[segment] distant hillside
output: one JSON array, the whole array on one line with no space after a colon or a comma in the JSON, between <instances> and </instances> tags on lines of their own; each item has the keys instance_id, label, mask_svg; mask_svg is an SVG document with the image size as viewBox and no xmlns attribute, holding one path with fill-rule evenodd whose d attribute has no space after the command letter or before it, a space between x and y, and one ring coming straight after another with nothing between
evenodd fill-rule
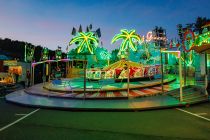
<instances>
[{"instance_id":1,"label":"distant hillside","mask_svg":"<svg viewBox=\"0 0 210 140\"><path fill-rule=\"evenodd\" d=\"M24 61L25 49L25 42L22 41L14 40L13 40L6 38L4 39L0 38L0 55L5 55L13 59L19 59L19 61ZM41 54L43 47L41 46L36 46L30 43L27 43L26 41L27 45L27 46L34 47L35 47L34 58L35 62L40 61ZM55 51L49 50L49 54L50 58L54 57L55 55Z\"/></svg>"}]
</instances>

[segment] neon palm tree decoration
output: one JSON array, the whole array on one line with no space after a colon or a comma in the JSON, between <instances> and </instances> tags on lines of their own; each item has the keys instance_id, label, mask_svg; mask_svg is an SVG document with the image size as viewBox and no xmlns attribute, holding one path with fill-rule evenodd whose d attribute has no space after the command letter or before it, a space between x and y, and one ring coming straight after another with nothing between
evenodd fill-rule
<instances>
[{"instance_id":1,"label":"neon palm tree decoration","mask_svg":"<svg viewBox=\"0 0 210 140\"><path fill-rule=\"evenodd\" d=\"M140 41L140 36L136 34L135 30L131 30L129 31L126 29L122 29L120 34L115 35L113 38L111 43L113 44L114 43L118 40L121 39L123 40L121 44L120 51L125 51L129 49L132 49L134 51L138 50L137 49L136 45L134 43L135 39L136 41Z\"/></svg>"},{"instance_id":2,"label":"neon palm tree decoration","mask_svg":"<svg viewBox=\"0 0 210 140\"><path fill-rule=\"evenodd\" d=\"M88 53L93 54L94 51L98 44L98 40L94 34L93 32L79 32L78 35L73 38L69 43L69 45L72 45L74 43L78 46L77 49L77 53Z\"/></svg>"},{"instance_id":3,"label":"neon palm tree decoration","mask_svg":"<svg viewBox=\"0 0 210 140\"><path fill-rule=\"evenodd\" d=\"M89 54L93 54L95 49L96 48L98 44L98 40L94 34L93 32L78 32L78 33L69 43L69 45L72 45L74 42L77 46L77 53L81 53L85 55L84 72L84 98L86 98L86 55Z\"/></svg>"},{"instance_id":4,"label":"neon palm tree decoration","mask_svg":"<svg viewBox=\"0 0 210 140\"><path fill-rule=\"evenodd\" d=\"M121 39L123 40L121 44L120 51L121 52L123 52L128 51L128 57L129 59L129 49L132 49L133 51L137 51L137 48L135 44L134 43L135 39L136 41L140 41L140 36L136 34L135 30L131 30L129 31L126 29L122 29L120 34L115 35L113 38L111 43L113 44L114 43L118 40ZM128 75L127 82L127 87L128 91L127 93L127 97L129 97L129 88L130 76L129 72L130 66L129 68L129 63L127 63L127 77Z\"/></svg>"}]
</instances>

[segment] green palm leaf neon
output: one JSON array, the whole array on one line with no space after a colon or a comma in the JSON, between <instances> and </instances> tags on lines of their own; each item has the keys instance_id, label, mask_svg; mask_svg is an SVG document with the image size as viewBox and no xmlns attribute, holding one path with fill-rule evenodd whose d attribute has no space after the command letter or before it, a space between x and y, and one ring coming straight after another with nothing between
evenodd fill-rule
<instances>
[{"instance_id":1,"label":"green palm leaf neon","mask_svg":"<svg viewBox=\"0 0 210 140\"><path fill-rule=\"evenodd\" d=\"M69 45L73 45L71 44L78 42L77 49L77 53L86 52L84 51L91 53L92 55L95 49L98 45L98 39L96 36L95 37L93 32L79 32L78 35L73 38L69 43Z\"/></svg>"},{"instance_id":2,"label":"green palm leaf neon","mask_svg":"<svg viewBox=\"0 0 210 140\"><path fill-rule=\"evenodd\" d=\"M131 30L129 31L126 29L122 29L120 34L115 35L112 40L111 42L112 44L116 42L116 41L121 39L123 40L121 44L120 51L125 51L125 50L130 48L131 49L134 51L138 50L137 49L135 45L134 46L134 41L140 41L140 36L136 34L135 30Z\"/></svg>"}]
</instances>

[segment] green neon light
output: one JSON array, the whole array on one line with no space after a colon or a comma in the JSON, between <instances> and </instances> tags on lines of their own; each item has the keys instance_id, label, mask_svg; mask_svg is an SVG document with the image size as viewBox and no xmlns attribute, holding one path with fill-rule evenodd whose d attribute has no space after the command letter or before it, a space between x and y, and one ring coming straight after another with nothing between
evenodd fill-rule
<instances>
[{"instance_id":1,"label":"green neon light","mask_svg":"<svg viewBox=\"0 0 210 140\"><path fill-rule=\"evenodd\" d=\"M48 59L49 49L45 47L44 47L42 51L42 60L47 60Z\"/></svg>"},{"instance_id":2,"label":"green neon light","mask_svg":"<svg viewBox=\"0 0 210 140\"><path fill-rule=\"evenodd\" d=\"M56 51L56 60L60 60L62 57L62 51L58 49Z\"/></svg>"},{"instance_id":3,"label":"green neon light","mask_svg":"<svg viewBox=\"0 0 210 140\"><path fill-rule=\"evenodd\" d=\"M101 59L106 60L107 60L111 58L111 54L106 50L104 50L100 52Z\"/></svg>"},{"instance_id":4,"label":"green neon light","mask_svg":"<svg viewBox=\"0 0 210 140\"><path fill-rule=\"evenodd\" d=\"M134 41L140 41L140 36L136 34L135 30L132 30L128 31L127 29L123 29L119 31L121 31L121 33L114 36L111 42L112 44L116 42L117 40L121 39L123 40L121 44L120 51L125 51L130 48L131 49L134 51L137 51L137 48L135 44L134 46Z\"/></svg>"},{"instance_id":5,"label":"green neon light","mask_svg":"<svg viewBox=\"0 0 210 140\"><path fill-rule=\"evenodd\" d=\"M200 34L197 38L196 36L195 43L196 46L200 46L206 44L210 44L210 31L207 32L202 34Z\"/></svg>"},{"instance_id":6,"label":"green neon light","mask_svg":"<svg viewBox=\"0 0 210 140\"><path fill-rule=\"evenodd\" d=\"M89 52L89 53L93 54L94 51L98 44L98 39L94 34L93 32L80 32L77 34L78 35L73 38L72 39L69 43L69 45L72 45L74 43L78 43L77 48L77 53L85 52Z\"/></svg>"}]
</instances>

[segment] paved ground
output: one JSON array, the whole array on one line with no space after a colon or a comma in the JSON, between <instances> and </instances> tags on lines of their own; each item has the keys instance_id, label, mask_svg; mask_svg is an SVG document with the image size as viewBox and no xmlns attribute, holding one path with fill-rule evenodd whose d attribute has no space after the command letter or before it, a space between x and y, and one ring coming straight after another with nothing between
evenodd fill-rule
<instances>
[{"instance_id":1,"label":"paved ground","mask_svg":"<svg viewBox=\"0 0 210 140\"><path fill-rule=\"evenodd\" d=\"M84 139L92 140L99 139L117 139L124 140L131 139L168 140L201 139L210 139L210 102L186 108L180 108L183 110L173 109L158 110L135 112L78 112L51 110L22 107L4 102L6 101L1 97L0 102L0 140L37 140L39 139L48 140L77 139L75 140ZM195 113L197 114L190 114L190 112Z\"/></svg>"}]
</instances>

